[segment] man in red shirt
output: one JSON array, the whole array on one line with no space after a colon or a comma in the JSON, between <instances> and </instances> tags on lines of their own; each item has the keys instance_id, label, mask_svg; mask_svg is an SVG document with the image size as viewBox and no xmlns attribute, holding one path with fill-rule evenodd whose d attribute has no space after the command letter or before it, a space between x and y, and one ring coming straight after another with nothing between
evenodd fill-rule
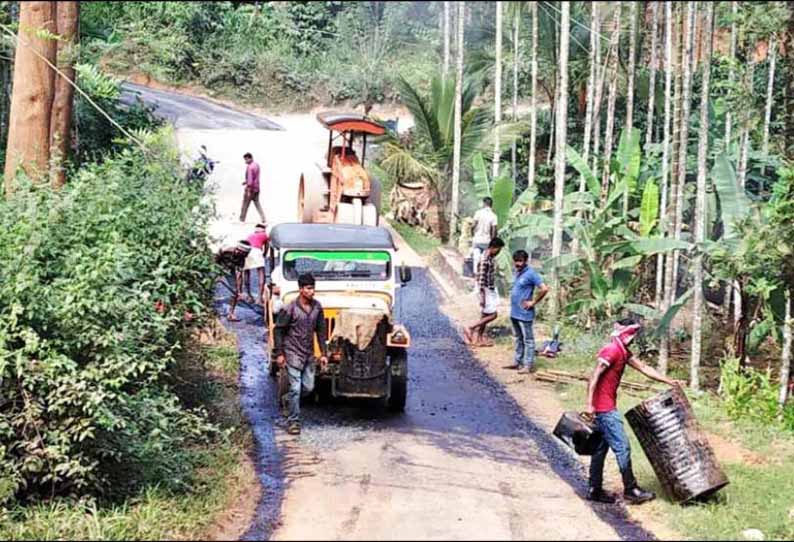
<instances>
[{"instance_id":1,"label":"man in red shirt","mask_svg":"<svg viewBox=\"0 0 794 542\"><path fill-rule=\"evenodd\" d=\"M639 487L633 473L630 454L630 445L623 426L622 416L617 409L617 391L627 363L649 378L672 386L680 384L670 379L643 363L629 351L628 347L642 327L630 319L624 319L615 324L610 343L604 346L598 353L598 363L589 381L586 413L603 435L603 440L591 458L588 500L606 503L615 503L615 498L603 490L603 471L605 459L610 448L615 454L624 485L624 500L630 504L640 504L655 498L655 494Z\"/></svg>"},{"instance_id":2,"label":"man in red shirt","mask_svg":"<svg viewBox=\"0 0 794 542\"><path fill-rule=\"evenodd\" d=\"M249 205L253 202L260 216L262 223L266 222L264 213L259 202L260 182L260 167L253 159L251 153L244 153L244 159L246 166L245 182L242 183L245 188L243 201L240 218L240 222L245 222Z\"/></svg>"}]
</instances>

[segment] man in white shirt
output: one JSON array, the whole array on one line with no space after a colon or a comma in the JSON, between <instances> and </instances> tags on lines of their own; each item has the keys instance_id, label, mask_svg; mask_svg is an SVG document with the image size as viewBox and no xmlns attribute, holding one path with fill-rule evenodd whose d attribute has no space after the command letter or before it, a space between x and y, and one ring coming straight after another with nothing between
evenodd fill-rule
<instances>
[{"instance_id":1,"label":"man in white shirt","mask_svg":"<svg viewBox=\"0 0 794 542\"><path fill-rule=\"evenodd\" d=\"M479 262L484 251L487 250L492 239L496 238L498 221L497 217L492 209L493 201L490 197L483 198L483 207L475 213L473 227L472 250L473 268L476 272L479 268Z\"/></svg>"}]
</instances>

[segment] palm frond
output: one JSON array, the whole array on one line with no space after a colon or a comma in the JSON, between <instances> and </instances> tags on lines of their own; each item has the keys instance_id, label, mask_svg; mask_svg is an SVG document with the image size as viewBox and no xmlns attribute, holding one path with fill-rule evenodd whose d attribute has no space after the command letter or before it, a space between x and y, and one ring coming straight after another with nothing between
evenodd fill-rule
<instances>
[{"instance_id":1,"label":"palm frond","mask_svg":"<svg viewBox=\"0 0 794 542\"><path fill-rule=\"evenodd\" d=\"M401 75L398 80L398 84L401 97L403 103L412 115L415 123L415 127L420 138L423 138L430 142L434 149L440 148L443 144L436 118L425 101L419 94L415 88L410 85Z\"/></svg>"},{"instance_id":2,"label":"palm frond","mask_svg":"<svg viewBox=\"0 0 794 542\"><path fill-rule=\"evenodd\" d=\"M383 148L383 156L380 161L380 167L393 179L397 181L403 180L422 181L429 181L435 184L438 182L439 172L437 168L431 163L395 142L387 142Z\"/></svg>"}]
</instances>

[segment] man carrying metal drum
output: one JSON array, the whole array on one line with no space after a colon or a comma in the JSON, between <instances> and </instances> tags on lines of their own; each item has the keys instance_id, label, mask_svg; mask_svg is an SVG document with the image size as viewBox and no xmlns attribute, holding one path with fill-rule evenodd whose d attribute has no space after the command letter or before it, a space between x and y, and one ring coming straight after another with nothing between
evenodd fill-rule
<instances>
[{"instance_id":1,"label":"man carrying metal drum","mask_svg":"<svg viewBox=\"0 0 794 542\"><path fill-rule=\"evenodd\" d=\"M588 500L605 503L615 503L615 498L603 490L603 468L608 449L612 449L615 454L624 485L624 500L630 504L639 504L655 499L655 494L640 487L634 477L631 460L629 441L625 431L621 414L617 409L617 391L627 363L649 378L673 386L680 384L668 378L642 362L629 351L628 347L641 329L641 325L630 319L624 319L616 323L609 342L598 352L598 363L589 381L586 416L593 421L604 437L591 458Z\"/></svg>"}]
</instances>

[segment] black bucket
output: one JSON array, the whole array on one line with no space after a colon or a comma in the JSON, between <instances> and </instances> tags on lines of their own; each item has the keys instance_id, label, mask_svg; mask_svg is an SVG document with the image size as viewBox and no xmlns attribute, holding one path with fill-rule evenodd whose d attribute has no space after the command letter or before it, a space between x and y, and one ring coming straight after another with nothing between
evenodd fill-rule
<instances>
[{"instance_id":1,"label":"black bucket","mask_svg":"<svg viewBox=\"0 0 794 542\"><path fill-rule=\"evenodd\" d=\"M594 425L582 419L577 412L572 411L563 413L554 430L553 434L580 455L592 455L604 437L601 432L596 429Z\"/></svg>"},{"instance_id":2,"label":"black bucket","mask_svg":"<svg viewBox=\"0 0 794 542\"><path fill-rule=\"evenodd\" d=\"M704 433L698 424L688 400L681 389L674 387L641 403L626 413L626 417L665 491L673 501L681 503L704 499L727 485L729 481L717 462L716 457Z\"/></svg>"}]
</instances>

